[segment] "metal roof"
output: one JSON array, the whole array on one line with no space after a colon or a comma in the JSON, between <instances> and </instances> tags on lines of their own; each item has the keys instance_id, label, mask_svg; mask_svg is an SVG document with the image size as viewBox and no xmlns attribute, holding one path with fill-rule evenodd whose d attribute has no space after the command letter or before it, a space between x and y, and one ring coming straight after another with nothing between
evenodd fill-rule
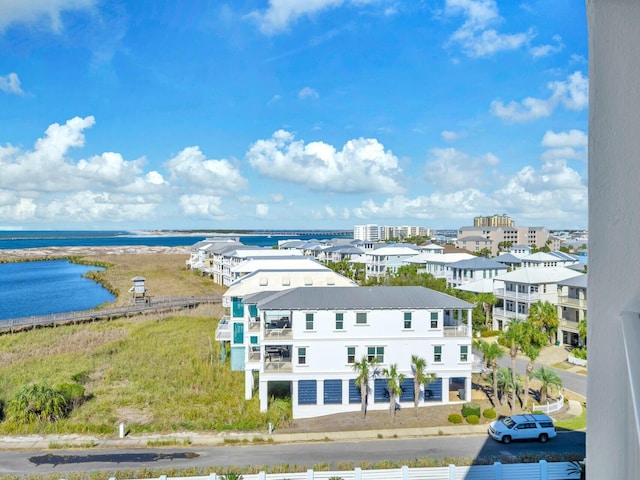
<instances>
[{"instance_id":1,"label":"metal roof","mask_svg":"<svg viewBox=\"0 0 640 480\"><path fill-rule=\"evenodd\" d=\"M423 287L414 286L350 287L339 287L301 287L285 291L278 295L258 302L258 307L262 310L273 310L290 309L294 310L313 309L321 310L392 309L458 308L462 309L473 308L474 305L452 296Z\"/></svg>"}]
</instances>

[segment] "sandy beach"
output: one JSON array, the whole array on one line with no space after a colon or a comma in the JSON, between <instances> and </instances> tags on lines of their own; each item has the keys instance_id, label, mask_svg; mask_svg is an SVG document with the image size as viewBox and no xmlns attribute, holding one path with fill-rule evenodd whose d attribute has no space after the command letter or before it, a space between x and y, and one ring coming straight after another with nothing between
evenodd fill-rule
<instances>
[{"instance_id":1,"label":"sandy beach","mask_svg":"<svg viewBox=\"0 0 640 480\"><path fill-rule=\"evenodd\" d=\"M22 259L42 259L59 258L73 256L100 256L123 255L156 254L185 255L189 255L191 250L189 246L170 247L160 246L135 246L104 246L88 247L84 246L62 247L29 248L23 249L6 249L0 250L0 261L18 261Z\"/></svg>"}]
</instances>

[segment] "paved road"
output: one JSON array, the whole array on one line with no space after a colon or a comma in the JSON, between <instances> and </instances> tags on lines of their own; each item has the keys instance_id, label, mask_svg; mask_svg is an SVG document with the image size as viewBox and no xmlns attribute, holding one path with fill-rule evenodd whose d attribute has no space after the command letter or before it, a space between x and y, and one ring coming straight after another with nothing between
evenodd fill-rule
<instances>
[{"instance_id":1,"label":"paved road","mask_svg":"<svg viewBox=\"0 0 640 480\"><path fill-rule=\"evenodd\" d=\"M544 444L536 442L523 442L504 445L491 439L486 435L444 436L410 439L378 439L366 441L334 442L234 446L173 448L167 449L114 449L15 451L0 451L0 475L55 474L60 475L75 472L90 471L115 472L119 470L147 468L157 470L178 468L210 468L210 472L216 472L216 467L240 465L297 465L301 469L325 462L335 468L341 463L376 463L384 460L397 461L426 457L437 458L487 458L492 459L536 453L571 453L585 457L585 432L560 432L557 437Z\"/></svg>"},{"instance_id":2,"label":"paved road","mask_svg":"<svg viewBox=\"0 0 640 480\"><path fill-rule=\"evenodd\" d=\"M588 376L554 368L554 370L562 380L564 388L580 395L585 398L587 393L587 377ZM516 358L516 372L524 376L526 369L526 365L528 364L528 360L519 358ZM509 368L511 367L511 358L507 355L498 361L498 365ZM534 368L536 369L544 365L534 362ZM543 366L549 367L547 364Z\"/></svg>"}]
</instances>

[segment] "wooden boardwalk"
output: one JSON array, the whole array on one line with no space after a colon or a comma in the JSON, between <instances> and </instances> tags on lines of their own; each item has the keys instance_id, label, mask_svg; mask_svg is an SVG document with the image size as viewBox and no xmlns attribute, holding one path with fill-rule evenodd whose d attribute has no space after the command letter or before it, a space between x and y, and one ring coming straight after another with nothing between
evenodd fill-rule
<instances>
[{"instance_id":1,"label":"wooden boardwalk","mask_svg":"<svg viewBox=\"0 0 640 480\"><path fill-rule=\"evenodd\" d=\"M173 312L178 310L194 308L201 304L221 303L221 295L213 296L169 297L152 297L148 303L139 303L118 307L87 310L45 315L0 320L0 333L6 333L39 327L54 327L59 325L89 322L99 320L110 320L121 317L127 317L140 314Z\"/></svg>"}]
</instances>

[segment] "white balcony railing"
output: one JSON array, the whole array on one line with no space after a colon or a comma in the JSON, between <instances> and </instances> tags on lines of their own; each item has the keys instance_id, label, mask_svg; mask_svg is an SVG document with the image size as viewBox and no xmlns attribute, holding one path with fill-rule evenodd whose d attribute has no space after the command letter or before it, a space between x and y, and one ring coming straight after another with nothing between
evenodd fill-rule
<instances>
[{"instance_id":1,"label":"white balcony railing","mask_svg":"<svg viewBox=\"0 0 640 480\"><path fill-rule=\"evenodd\" d=\"M220 321L216 329L215 337L217 341L231 341L231 328L228 316L223 316Z\"/></svg>"},{"instance_id":2,"label":"white balcony railing","mask_svg":"<svg viewBox=\"0 0 640 480\"><path fill-rule=\"evenodd\" d=\"M516 300L531 303L539 300L540 296L539 292L531 292L527 293L523 292L519 292L514 290L510 290L503 288L494 289L494 295L499 298Z\"/></svg>"},{"instance_id":3,"label":"white balcony railing","mask_svg":"<svg viewBox=\"0 0 640 480\"><path fill-rule=\"evenodd\" d=\"M444 336L469 337L471 336L471 329L465 324L457 324L459 325L444 326Z\"/></svg>"},{"instance_id":4,"label":"white balcony railing","mask_svg":"<svg viewBox=\"0 0 640 480\"><path fill-rule=\"evenodd\" d=\"M493 308L493 314L494 318L497 317L502 317L502 319L509 319L516 318L523 321L527 319L528 315L524 313L519 313L511 311L506 310L503 308Z\"/></svg>"},{"instance_id":5,"label":"white balcony railing","mask_svg":"<svg viewBox=\"0 0 640 480\"><path fill-rule=\"evenodd\" d=\"M561 306L566 306L570 307L583 309L587 309L587 299L582 299L566 296L558 296L558 304Z\"/></svg>"}]
</instances>

